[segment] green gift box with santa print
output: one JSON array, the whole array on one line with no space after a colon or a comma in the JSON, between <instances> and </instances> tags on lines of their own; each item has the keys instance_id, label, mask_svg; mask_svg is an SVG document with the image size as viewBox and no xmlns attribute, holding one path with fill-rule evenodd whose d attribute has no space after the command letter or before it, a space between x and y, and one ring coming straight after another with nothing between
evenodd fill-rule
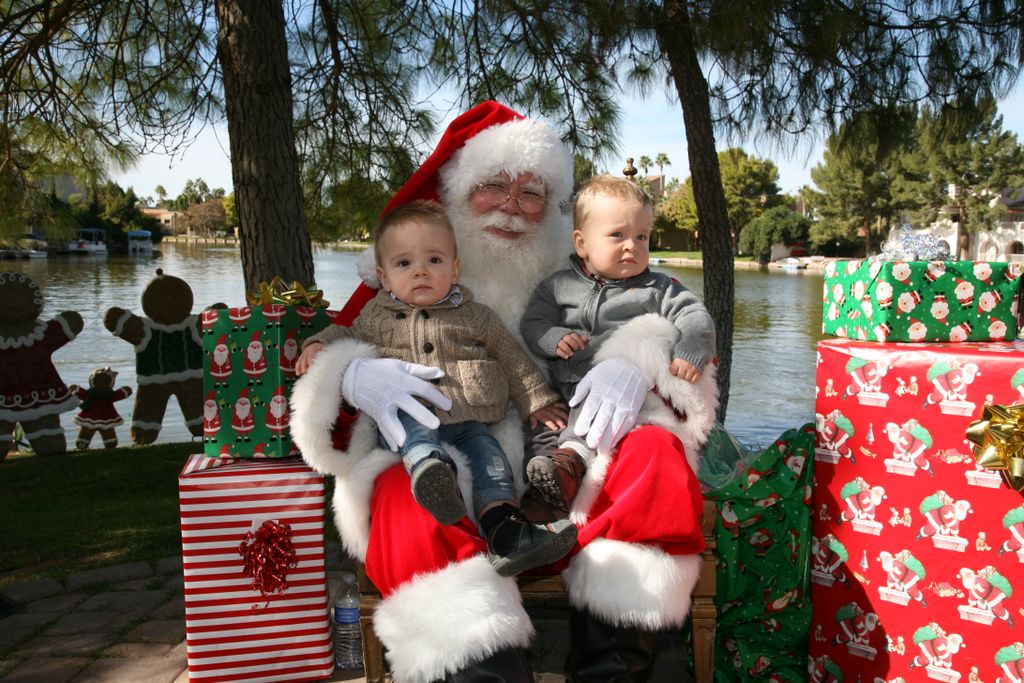
<instances>
[{"instance_id":1,"label":"green gift box with santa print","mask_svg":"<svg viewBox=\"0 0 1024 683\"><path fill-rule=\"evenodd\" d=\"M271 302L237 307L205 310L201 315L204 356L204 452L211 457L254 458L274 458L297 454L289 429L289 400L291 387L297 378L295 368L303 340L331 323L333 312L321 307Z\"/></svg>"},{"instance_id":2,"label":"green gift box with santa print","mask_svg":"<svg viewBox=\"0 0 1024 683\"><path fill-rule=\"evenodd\" d=\"M837 260L826 265L824 273L822 332L836 336L868 341L939 342L987 341L1009 341L1018 337L1018 311L1021 264L978 261L917 261Z\"/></svg>"}]
</instances>

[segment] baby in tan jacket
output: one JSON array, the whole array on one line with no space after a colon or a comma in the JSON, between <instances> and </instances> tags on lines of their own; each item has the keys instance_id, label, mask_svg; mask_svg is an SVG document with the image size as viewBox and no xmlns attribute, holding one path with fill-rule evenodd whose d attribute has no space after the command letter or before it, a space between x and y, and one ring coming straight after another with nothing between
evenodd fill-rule
<instances>
[{"instance_id":1,"label":"baby in tan jacket","mask_svg":"<svg viewBox=\"0 0 1024 683\"><path fill-rule=\"evenodd\" d=\"M412 496L442 524L456 524L466 515L466 507L458 488L455 465L443 446L447 442L466 455L472 475L474 512L487 545L491 563L500 574L507 576L556 561L569 552L576 540L577 528L566 519L548 524L529 524L518 508L511 465L486 425L503 420L510 398L524 418L554 427L564 427L564 408L536 365L490 308L473 301L471 292L457 285L460 268L454 231L439 203L420 201L399 207L383 218L374 235L377 276L383 288L363 309L351 327L333 325L307 340L296 369L302 374L325 344L338 339L357 339L375 344L381 356L440 369L437 388L452 401L449 411L438 411L439 428L428 428L416 417L400 411L398 417L407 434L404 443L395 444L410 477Z\"/></svg>"}]
</instances>

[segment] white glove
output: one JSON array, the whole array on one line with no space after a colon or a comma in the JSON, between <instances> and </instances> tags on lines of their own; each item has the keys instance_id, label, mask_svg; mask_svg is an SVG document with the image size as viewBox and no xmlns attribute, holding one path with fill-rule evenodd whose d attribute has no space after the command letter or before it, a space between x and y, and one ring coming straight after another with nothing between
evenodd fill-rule
<instances>
[{"instance_id":1,"label":"white glove","mask_svg":"<svg viewBox=\"0 0 1024 683\"><path fill-rule=\"evenodd\" d=\"M442 410L450 410L452 401L426 380L439 378L445 375L443 370L393 359L371 358L356 358L348 365L342 382L342 395L349 404L372 417L390 448L395 451L405 443L406 433L397 416L398 410L402 410L427 428L436 429L440 424L439 419L414 397L418 396L425 399Z\"/></svg>"},{"instance_id":2,"label":"white glove","mask_svg":"<svg viewBox=\"0 0 1024 683\"><path fill-rule=\"evenodd\" d=\"M613 358L601 362L594 366L580 382L569 404L571 408L583 402L583 407L574 426L577 436L586 437L587 445L603 455L611 452L615 446L634 426L645 397L652 386L635 364L620 358Z\"/></svg>"}]
</instances>

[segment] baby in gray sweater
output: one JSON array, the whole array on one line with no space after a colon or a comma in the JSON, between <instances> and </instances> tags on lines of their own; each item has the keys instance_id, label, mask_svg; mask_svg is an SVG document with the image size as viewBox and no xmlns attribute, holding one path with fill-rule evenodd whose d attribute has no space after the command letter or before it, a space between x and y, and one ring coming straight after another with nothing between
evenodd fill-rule
<instances>
[{"instance_id":1,"label":"baby in gray sweater","mask_svg":"<svg viewBox=\"0 0 1024 683\"><path fill-rule=\"evenodd\" d=\"M689 290L666 275L649 271L649 243L653 220L653 201L632 181L605 175L593 178L579 191L574 208L573 254L570 258L570 267L552 274L538 285L521 320L520 328L524 341L533 352L547 361L553 383L564 399L570 400L579 382L592 367L594 356L604 340L622 325L640 315L655 313L669 320L680 331L671 355L670 374L687 381L696 382L715 353L714 323L700 300ZM550 505L567 512L595 453L574 431L578 409L572 410L567 427L559 432L540 427L532 434L534 453L527 466L527 478Z\"/></svg>"}]
</instances>

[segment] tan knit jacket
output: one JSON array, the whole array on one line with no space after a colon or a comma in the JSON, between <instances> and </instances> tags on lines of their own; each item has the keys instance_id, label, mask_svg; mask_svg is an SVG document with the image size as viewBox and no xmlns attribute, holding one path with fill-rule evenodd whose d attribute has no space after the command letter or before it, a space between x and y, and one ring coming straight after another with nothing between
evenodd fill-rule
<instances>
[{"instance_id":1,"label":"tan knit jacket","mask_svg":"<svg viewBox=\"0 0 1024 683\"><path fill-rule=\"evenodd\" d=\"M443 425L473 420L492 424L504 418L510 397L515 404L522 418L559 400L558 395L549 387L543 374L490 308L472 301L471 291L459 286L464 297L457 307L448 301L422 308L395 301L383 290L363 308L351 327L331 325L304 341L304 347L315 340L326 344L341 339L357 339L376 345L382 357L393 358L442 369L446 375L436 382L440 390L452 400L452 408L446 412L434 409Z\"/></svg>"}]
</instances>

